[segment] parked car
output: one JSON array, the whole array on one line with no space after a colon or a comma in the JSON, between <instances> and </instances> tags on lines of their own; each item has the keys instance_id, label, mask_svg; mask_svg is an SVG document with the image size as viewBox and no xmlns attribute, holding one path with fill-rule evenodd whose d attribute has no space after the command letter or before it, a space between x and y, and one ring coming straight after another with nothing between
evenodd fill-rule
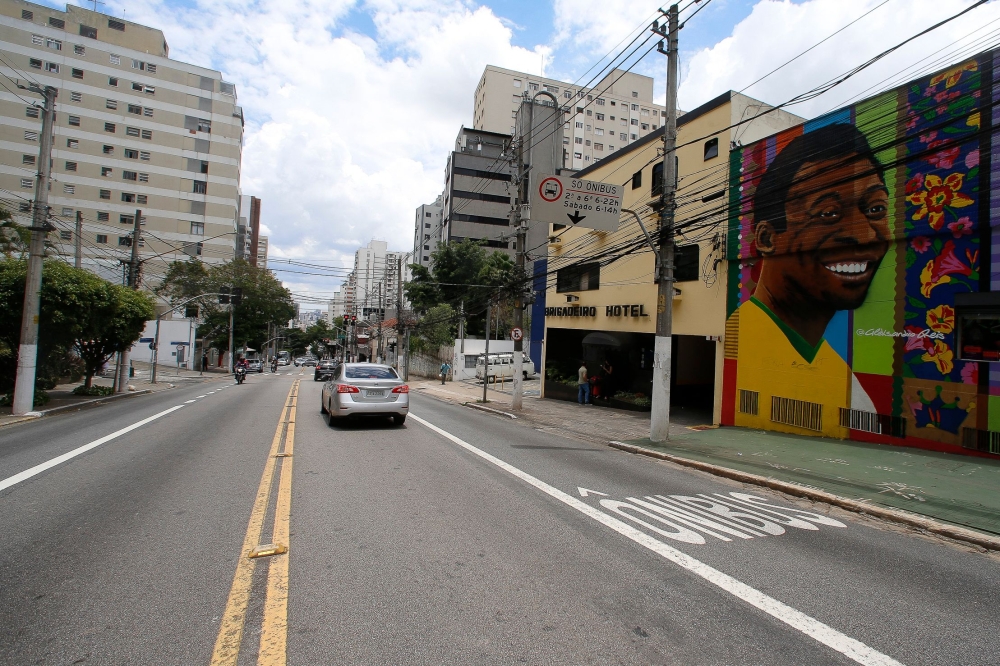
<instances>
[{"instance_id":1,"label":"parked car","mask_svg":"<svg viewBox=\"0 0 1000 666\"><path fill-rule=\"evenodd\" d=\"M366 363L348 363L339 365L333 377L324 386L321 392L321 413L329 415L331 427L339 419L361 415L391 417L395 425L399 426L405 422L409 404L409 388L391 366Z\"/></svg>"},{"instance_id":2,"label":"parked car","mask_svg":"<svg viewBox=\"0 0 1000 666\"><path fill-rule=\"evenodd\" d=\"M338 365L338 362L331 360L323 360L316 365L314 376L314 381L318 381L330 379L334 376Z\"/></svg>"}]
</instances>

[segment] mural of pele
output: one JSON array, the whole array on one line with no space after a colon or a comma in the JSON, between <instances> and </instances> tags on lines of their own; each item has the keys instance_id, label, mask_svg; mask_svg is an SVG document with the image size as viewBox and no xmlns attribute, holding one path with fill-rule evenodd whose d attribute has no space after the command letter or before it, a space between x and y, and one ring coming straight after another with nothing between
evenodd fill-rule
<instances>
[{"instance_id":1,"label":"mural of pele","mask_svg":"<svg viewBox=\"0 0 1000 666\"><path fill-rule=\"evenodd\" d=\"M993 124L1000 124L1000 60L991 52L731 152L729 218L727 234L728 290L722 397L724 424L986 455L1000 455L1000 265L1000 237L994 251L990 204L1000 211L1000 197L990 191L994 167Z\"/></svg>"}]
</instances>

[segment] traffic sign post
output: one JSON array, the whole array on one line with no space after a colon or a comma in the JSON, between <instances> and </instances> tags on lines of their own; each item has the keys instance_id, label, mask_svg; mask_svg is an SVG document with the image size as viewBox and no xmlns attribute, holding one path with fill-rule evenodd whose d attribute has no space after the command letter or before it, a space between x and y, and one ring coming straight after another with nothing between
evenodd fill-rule
<instances>
[{"instance_id":1,"label":"traffic sign post","mask_svg":"<svg viewBox=\"0 0 1000 666\"><path fill-rule=\"evenodd\" d=\"M539 184L537 196L532 203L532 216L534 220L556 224L567 225L612 232L617 230L625 186L562 176L550 175L542 178Z\"/></svg>"}]
</instances>

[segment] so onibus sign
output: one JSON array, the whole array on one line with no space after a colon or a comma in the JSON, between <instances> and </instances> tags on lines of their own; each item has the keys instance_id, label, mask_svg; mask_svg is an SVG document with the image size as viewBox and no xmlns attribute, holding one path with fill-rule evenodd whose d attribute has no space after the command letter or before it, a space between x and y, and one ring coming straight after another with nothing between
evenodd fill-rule
<instances>
[{"instance_id":1,"label":"so onibus sign","mask_svg":"<svg viewBox=\"0 0 1000 666\"><path fill-rule=\"evenodd\" d=\"M613 232L617 230L625 186L560 176L550 175L542 177L539 183L537 195L532 202L532 217L539 221Z\"/></svg>"}]
</instances>

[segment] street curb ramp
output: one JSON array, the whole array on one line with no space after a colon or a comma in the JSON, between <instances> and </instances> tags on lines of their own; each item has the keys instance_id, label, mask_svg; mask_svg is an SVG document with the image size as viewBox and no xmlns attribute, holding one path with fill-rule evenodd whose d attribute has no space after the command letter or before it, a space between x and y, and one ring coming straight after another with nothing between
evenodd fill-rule
<instances>
[{"instance_id":1,"label":"street curb ramp","mask_svg":"<svg viewBox=\"0 0 1000 666\"><path fill-rule=\"evenodd\" d=\"M977 546L989 550L1000 551L1000 538L900 510L876 506L830 493L733 469L680 457L640 446L612 440L608 442L609 446L626 452L664 460L742 482L767 487L787 494L833 505L852 512L871 516L913 527L919 530Z\"/></svg>"}]
</instances>

